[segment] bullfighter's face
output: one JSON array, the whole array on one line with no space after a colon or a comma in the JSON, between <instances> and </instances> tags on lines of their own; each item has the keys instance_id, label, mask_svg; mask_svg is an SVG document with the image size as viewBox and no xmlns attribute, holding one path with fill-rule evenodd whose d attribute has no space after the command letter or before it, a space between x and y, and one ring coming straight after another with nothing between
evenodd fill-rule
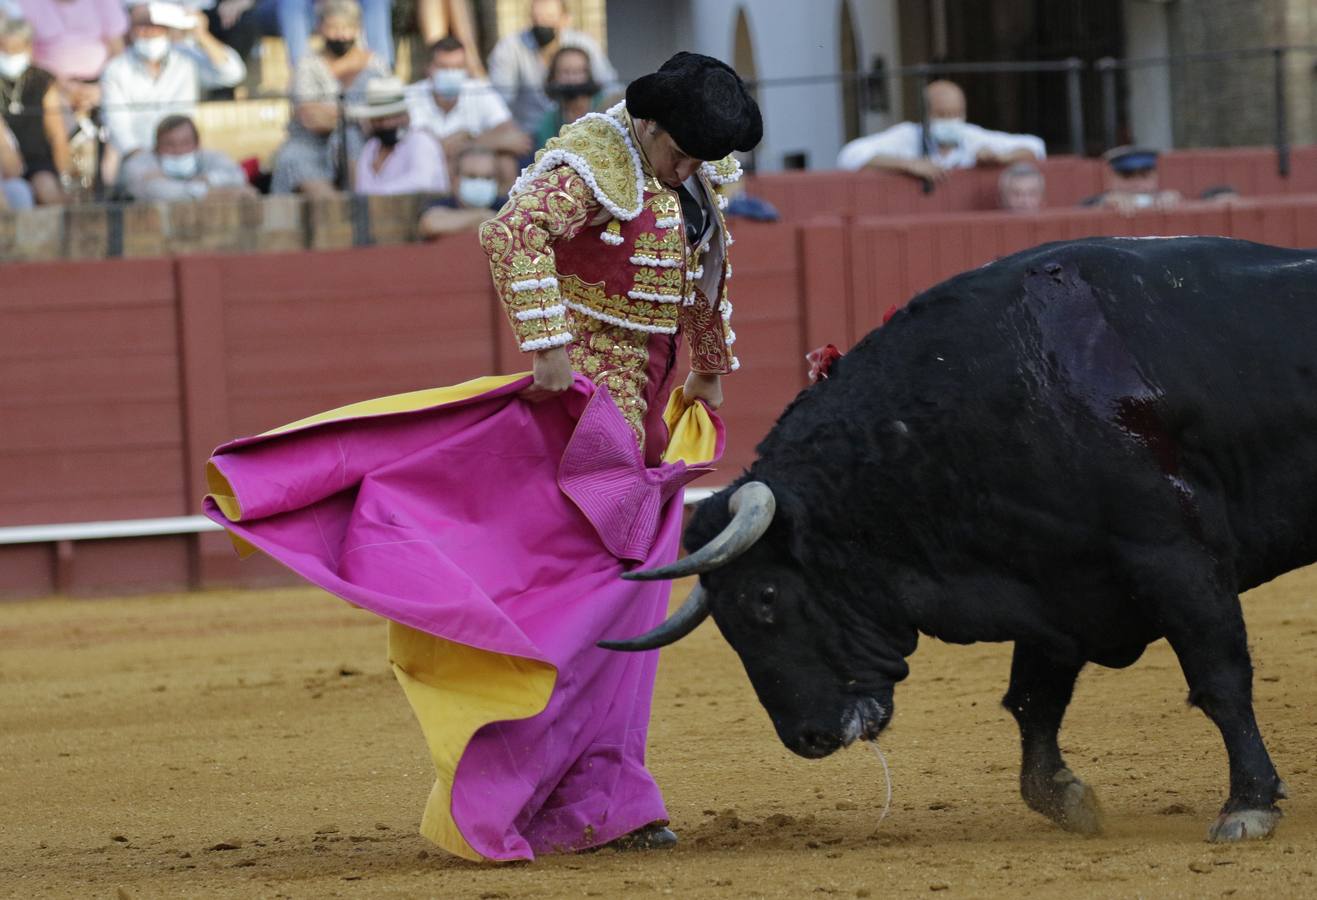
<instances>
[{"instance_id":1,"label":"bullfighter's face","mask_svg":"<svg viewBox=\"0 0 1317 900\"><path fill-rule=\"evenodd\" d=\"M845 579L829 578L829 573L811 574L799 560L791 538L791 523L779 506L779 518L758 543L738 559L701 577L714 621L740 657L760 701L768 713L782 742L795 753L810 758L824 757L860 739L875 740L893 715L893 685L908 672L904 659L873 624L851 611L865 608L831 592ZM704 537L698 520L687 535L688 542Z\"/></svg>"}]
</instances>

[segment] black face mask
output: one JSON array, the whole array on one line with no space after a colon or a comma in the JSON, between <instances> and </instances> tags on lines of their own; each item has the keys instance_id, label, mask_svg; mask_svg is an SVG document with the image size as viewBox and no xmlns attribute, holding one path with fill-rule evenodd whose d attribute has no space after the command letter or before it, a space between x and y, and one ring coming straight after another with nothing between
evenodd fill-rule
<instances>
[{"instance_id":1,"label":"black face mask","mask_svg":"<svg viewBox=\"0 0 1317 900\"><path fill-rule=\"evenodd\" d=\"M565 102L584 97L595 95L599 90L599 85L592 81L587 82L563 84L550 83L545 86L546 94L550 99L561 102Z\"/></svg>"},{"instance_id":2,"label":"black face mask","mask_svg":"<svg viewBox=\"0 0 1317 900\"><path fill-rule=\"evenodd\" d=\"M374 130L373 134L380 140L383 146L393 148L399 141L401 136L399 127L392 127L390 128L383 128Z\"/></svg>"},{"instance_id":3,"label":"black face mask","mask_svg":"<svg viewBox=\"0 0 1317 900\"><path fill-rule=\"evenodd\" d=\"M548 26L536 25L530 29L533 38L537 45L542 48L550 44L556 38L557 34L556 29Z\"/></svg>"},{"instance_id":4,"label":"black face mask","mask_svg":"<svg viewBox=\"0 0 1317 900\"><path fill-rule=\"evenodd\" d=\"M325 39L324 44L325 48L333 57L340 58L346 55L355 45L356 40L330 39Z\"/></svg>"}]
</instances>

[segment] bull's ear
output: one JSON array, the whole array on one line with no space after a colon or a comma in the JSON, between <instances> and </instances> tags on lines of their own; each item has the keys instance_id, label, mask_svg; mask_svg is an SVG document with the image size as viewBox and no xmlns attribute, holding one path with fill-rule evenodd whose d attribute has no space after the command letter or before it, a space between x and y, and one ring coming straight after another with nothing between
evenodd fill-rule
<instances>
[{"instance_id":1,"label":"bull's ear","mask_svg":"<svg viewBox=\"0 0 1317 900\"><path fill-rule=\"evenodd\" d=\"M773 528L785 537L788 551L795 561L802 564L808 559L807 548L810 542L810 523L809 510L794 492L775 487L774 494L776 505Z\"/></svg>"}]
</instances>

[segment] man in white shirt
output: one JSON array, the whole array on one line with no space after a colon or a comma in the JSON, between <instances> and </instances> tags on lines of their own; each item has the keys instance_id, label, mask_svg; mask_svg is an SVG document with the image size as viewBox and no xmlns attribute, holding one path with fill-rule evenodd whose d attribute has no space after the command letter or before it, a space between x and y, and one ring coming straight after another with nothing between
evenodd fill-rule
<instances>
[{"instance_id":1,"label":"man in white shirt","mask_svg":"<svg viewBox=\"0 0 1317 900\"><path fill-rule=\"evenodd\" d=\"M123 159L138 151L152 150L156 125L168 114L194 114L201 90L216 87L232 87L241 83L246 75L245 66L236 52L221 43L210 34L204 17L175 10L191 17L191 31L174 31L184 39L174 41L169 28L152 20L162 4L132 6L127 49L108 63L101 77L102 101L110 143Z\"/></svg>"},{"instance_id":2,"label":"man in white shirt","mask_svg":"<svg viewBox=\"0 0 1317 900\"><path fill-rule=\"evenodd\" d=\"M470 146L482 147L497 153L501 186L506 191L521 169L521 161L532 149L531 138L513 121L506 103L487 81L468 76L466 49L456 37L448 36L432 45L426 79L407 88L408 109L412 128L430 132L442 145L451 171L455 170L457 157Z\"/></svg>"},{"instance_id":3,"label":"man in white shirt","mask_svg":"<svg viewBox=\"0 0 1317 900\"><path fill-rule=\"evenodd\" d=\"M963 91L954 82L939 80L928 84L925 95L929 116L927 135L920 123L902 122L877 134L860 138L845 145L838 156L839 169L855 171L866 168L886 169L931 181L942 181L951 169L1006 165L1023 161L1035 162L1046 158L1044 142L1034 135L1017 135L985 129L965 122L966 103Z\"/></svg>"},{"instance_id":4,"label":"man in white shirt","mask_svg":"<svg viewBox=\"0 0 1317 900\"><path fill-rule=\"evenodd\" d=\"M570 46L585 50L590 57L592 73L599 84L607 89L616 85L618 74L596 41L587 34L568 28L569 17L563 0L530 0L532 27L501 38L492 50L488 62L491 83L508 102L519 127L528 134L534 134L543 116L554 105L544 92L547 63L560 48Z\"/></svg>"}]
</instances>

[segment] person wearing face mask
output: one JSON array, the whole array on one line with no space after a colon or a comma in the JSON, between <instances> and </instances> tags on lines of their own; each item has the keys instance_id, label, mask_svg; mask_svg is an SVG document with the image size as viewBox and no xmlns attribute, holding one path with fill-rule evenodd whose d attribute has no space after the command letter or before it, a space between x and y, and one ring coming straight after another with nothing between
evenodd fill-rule
<instances>
[{"instance_id":1,"label":"person wearing face mask","mask_svg":"<svg viewBox=\"0 0 1317 900\"><path fill-rule=\"evenodd\" d=\"M197 200L222 196L253 196L257 193L248 183L242 168L221 152L202 148L195 123L188 116L172 115L163 119L157 126L153 152L136 154L124 163L123 179L127 195L133 200L167 202Z\"/></svg>"},{"instance_id":2,"label":"person wearing face mask","mask_svg":"<svg viewBox=\"0 0 1317 900\"><path fill-rule=\"evenodd\" d=\"M319 18L319 4L312 0L274 0L279 34L283 37L288 54L290 65L295 73L303 60L307 57L313 21ZM392 0L352 0L358 11L357 18L363 29L367 47L383 63L386 70L392 70L394 62L394 47L392 29Z\"/></svg>"},{"instance_id":3,"label":"person wearing face mask","mask_svg":"<svg viewBox=\"0 0 1317 900\"><path fill-rule=\"evenodd\" d=\"M53 74L32 64L33 31L25 21L11 19L0 22L0 113L15 139L23 161L23 174L38 205L64 202L61 178L69 173L71 164L69 146L60 97Z\"/></svg>"},{"instance_id":4,"label":"person wearing face mask","mask_svg":"<svg viewBox=\"0 0 1317 900\"><path fill-rule=\"evenodd\" d=\"M449 187L446 163L439 143L428 133L411 127L402 83L396 77L376 78L368 83L364 103L349 107L348 114L363 123L369 136L357 161L355 191L361 194L447 193Z\"/></svg>"},{"instance_id":5,"label":"person wearing face mask","mask_svg":"<svg viewBox=\"0 0 1317 900\"><path fill-rule=\"evenodd\" d=\"M1017 162L1037 162L1046 158L1044 142L1036 136L993 131L965 122L966 104L963 90L951 81L938 80L929 83L925 91L928 119L927 129L918 123L902 122L876 134L854 140L842 147L837 162L839 169L854 171L868 168L892 171L933 182L943 181L951 170L984 166L1002 166Z\"/></svg>"},{"instance_id":6,"label":"person wearing face mask","mask_svg":"<svg viewBox=\"0 0 1317 900\"><path fill-rule=\"evenodd\" d=\"M370 80L390 75L382 60L360 45L361 7L353 0L323 0L317 7L319 33L323 41L322 51L302 57L292 81L293 113L289 126L289 137L276 153L272 164L271 193L299 192L312 196L330 196L341 188L350 188L350 178L365 139L359 127L350 121L340 132L340 94L347 105L361 105ZM347 167L341 166L345 156Z\"/></svg>"},{"instance_id":7,"label":"person wearing face mask","mask_svg":"<svg viewBox=\"0 0 1317 900\"><path fill-rule=\"evenodd\" d=\"M520 168L519 160L531 152L530 138L516 126L504 101L486 80L469 76L469 55L463 44L451 34L431 45L426 79L411 85L407 88L408 106L413 127L428 132L441 142L451 170L455 169L457 156L474 145L485 148L497 154L500 184L505 187L511 184Z\"/></svg>"},{"instance_id":8,"label":"person wearing face mask","mask_svg":"<svg viewBox=\"0 0 1317 900\"><path fill-rule=\"evenodd\" d=\"M601 107L602 97L600 87L593 77L588 53L576 47L563 47L556 52L548 67L545 91L555 106L544 114L536 135L536 150L540 149L566 125L570 124L589 112L597 111Z\"/></svg>"},{"instance_id":9,"label":"person wearing face mask","mask_svg":"<svg viewBox=\"0 0 1317 900\"><path fill-rule=\"evenodd\" d=\"M155 129L160 120L170 114L193 115L202 92L213 87L235 87L246 77L245 66L237 53L210 35L205 17L156 3L131 7L127 49L108 63L101 78L102 102L109 143L120 159L152 149ZM172 26L185 21L191 26L185 31Z\"/></svg>"},{"instance_id":10,"label":"person wearing face mask","mask_svg":"<svg viewBox=\"0 0 1317 900\"><path fill-rule=\"evenodd\" d=\"M618 82L617 72L595 40L586 34L568 27L570 20L563 0L530 0L531 26L523 31L505 36L495 45L488 60L490 81L507 101L520 128L529 135L535 133L545 113L551 109L553 104L544 91L548 63L559 49L568 46L579 47L587 52L594 77L604 86Z\"/></svg>"},{"instance_id":11,"label":"person wearing face mask","mask_svg":"<svg viewBox=\"0 0 1317 900\"><path fill-rule=\"evenodd\" d=\"M503 206L507 198L499 193L496 155L487 148L473 145L460 153L454 168L453 194L434 203L422 213L417 228L422 239L433 240L445 235L475 230Z\"/></svg>"}]
</instances>

